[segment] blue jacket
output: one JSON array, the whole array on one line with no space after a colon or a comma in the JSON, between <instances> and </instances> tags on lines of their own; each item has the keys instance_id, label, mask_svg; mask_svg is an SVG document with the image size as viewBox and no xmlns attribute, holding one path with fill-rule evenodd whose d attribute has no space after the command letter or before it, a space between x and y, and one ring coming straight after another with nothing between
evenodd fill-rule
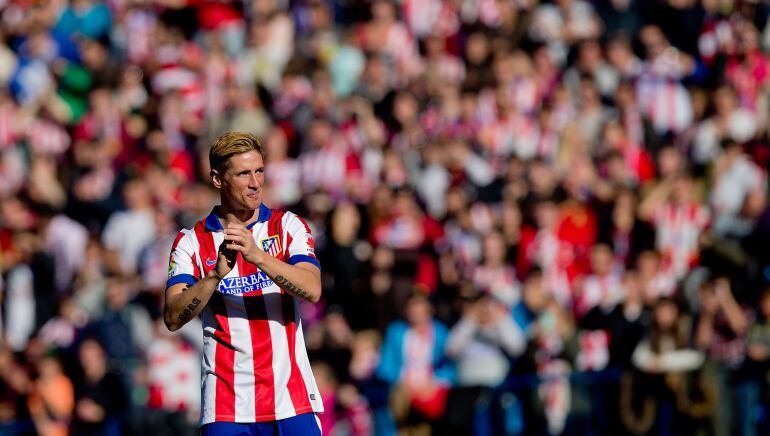
<instances>
[{"instance_id":1,"label":"blue jacket","mask_svg":"<svg viewBox=\"0 0 770 436\"><path fill-rule=\"evenodd\" d=\"M404 364L404 341L406 333L412 328L404 321L395 321L389 325L386 331L379 366L376 374L383 380L392 384L400 380L401 374ZM434 375L437 380L443 381L451 385L456 380L456 371L453 362L448 359L445 353L445 346L448 335L448 329L439 322L433 321L435 343L433 351L433 361Z\"/></svg>"}]
</instances>

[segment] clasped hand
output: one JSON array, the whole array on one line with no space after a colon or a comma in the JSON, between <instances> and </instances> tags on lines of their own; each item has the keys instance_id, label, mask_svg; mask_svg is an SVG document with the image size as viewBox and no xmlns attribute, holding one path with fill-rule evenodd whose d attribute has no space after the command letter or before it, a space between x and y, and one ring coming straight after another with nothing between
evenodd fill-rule
<instances>
[{"instance_id":1,"label":"clasped hand","mask_svg":"<svg viewBox=\"0 0 770 436\"><path fill-rule=\"evenodd\" d=\"M224 231L226 248L241 253L243 259L250 263L257 265L266 254L265 252L256 246L252 232L242 223L236 219L230 218Z\"/></svg>"}]
</instances>

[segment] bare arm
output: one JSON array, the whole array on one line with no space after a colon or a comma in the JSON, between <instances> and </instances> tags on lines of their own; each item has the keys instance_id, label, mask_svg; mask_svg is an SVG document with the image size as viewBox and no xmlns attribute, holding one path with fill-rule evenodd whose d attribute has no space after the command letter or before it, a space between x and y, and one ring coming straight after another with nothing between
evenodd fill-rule
<instances>
[{"instance_id":1,"label":"bare arm","mask_svg":"<svg viewBox=\"0 0 770 436\"><path fill-rule=\"evenodd\" d=\"M105 248L103 252L104 254L104 260L108 270L113 273L118 274L124 274L120 259L120 255L118 251L114 249L109 248Z\"/></svg>"},{"instance_id":2,"label":"bare arm","mask_svg":"<svg viewBox=\"0 0 770 436\"><path fill-rule=\"evenodd\" d=\"M665 202L669 195L671 188L670 184L665 180L663 180L646 195L639 205L638 210L638 215L640 219L649 222L653 220L654 212L657 207Z\"/></svg>"},{"instance_id":3,"label":"bare arm","mask_svg":"<svg viewBox=\"0 0 770 436\"><path fill-rule=\"evenodd\" d=\"M745 334L748 328L748 320L744 312L735 300L732 293L728 279L718 279L715 283L715 290L717 297L721 304L722 309L728 324L735 334L739 336Z\"/></svg>"},{"instance_id":4,"label":"bare arm","mask_svg":"<svg viewBox=\"0 0 770 436\"><path fill-rule=\"evenodd\" d=\"M192 286L183 283L179 283L167 288L165 293L164 316L164 322L167 328L171 331L176 331L201 312L209 300L216 288L219 280L212 271L199 281Z\"/></svg>"},{"instance_id":5,"label":"bare arm","mask_svg":"<svg viewBox=\"0 0 770 436\"><path fill-rule=\"evenodd\" d=\"M702 352L690 349L679 349L656 353L652 351L649 340L644 340L635 349L632 356L632 362L640 370L650 373L675 372L690 371L696 369L702 365L705 357Z\"/></svg>"},{"instance_id":6,"label":"bare arm","mask_svg":"<svg viewBox=\"0 0 770 436\"><path fill-rule=\"evenodd\" d=\"M191 286L185 283L179 283L171 286L165 290L164 313L164 323L171 332L179 329L202 311L215 291L219 282L232 268L235 262L235 253L229 252L221 247L218 256L218 261L216 267L207 273L205 277Z\"/></svg>"},{"instance_id":7,"label":"bare arm","mask_svg":"<svg viewBox=\"0 0 770 436\"><path fill-rule=\"evenodd\" d=\"M464 316L451 330L445 345L447 355L455 359L459 357L470 341L477 330L478 326L473 316Z\"/></svg>"},{"instance_id":8,"label":"bare arm","mask_svg":"<svg viewBox=\"0 0 770 436\"><path fill-rule=\"evenodd\" d=\"M726 303L724 306L724 310L725 316L730 327L736 335L743 335L747 331L748 325L748 321L746 315L737 303L733 301L732 303Z\"/></svg>"},{"instance_id":9,"label":"bare arm","mask_svg":"<svg viewBox=\"0 0 770 436\"><path fill-rule=\"evenodd\" d=\"M713 333L713 327L714 317L713 313L702 312L697 325L695 341L696 345L699 349L707 349L712 341Z\"/></svg>"},{"instance_id":10,"label":"bare arm","mask_svg":"<svg viewBox=\"0 0 770 436\"><path fill-rule=\"evenodd\" d=\"M646 372L652 372L656 369L657 363L657 356L651 351L649 340L644 340L637 345L632 355L632 363L639 369Z\"/></svg>"},{"instance_id":11,"label":"bare arm","mask_svg":"<svg viewBox=\"0 0 770 436\"><path fill-rule=\"evenodd\" d=\"M257 267L271 278L279 286L293 295L316 304L320 300L322 289L320 271L315 265L305 262L298 263L295 265L291 265L269 255L261 250L257 249L261 253L260 260L254 263Z\"/></svg>"},{"instance_id":12,"label":"bare arm","mask_svg":"<svg viewBox=\"0 0 770 436\"><path fill-rule=\"evenodd\" d=\"M518 356L524 352L526 347L526 339L523 333L511 316L500 316L496 324L496 329L498 333L498 339L501 346L510 356Z\"/></svg>"},{"instance_id":13,"label":"bare arm","mask_svg":"<svg viewBox=\"0 0 770 436\"><path fill-rule=\"evenodd\" d=\"M705 358L704 353L699 351L690 349L680 349L663 352L659 357L660 370L664 372L676 372L691 371L701 367Z\"/></svg>"}]
</instances>

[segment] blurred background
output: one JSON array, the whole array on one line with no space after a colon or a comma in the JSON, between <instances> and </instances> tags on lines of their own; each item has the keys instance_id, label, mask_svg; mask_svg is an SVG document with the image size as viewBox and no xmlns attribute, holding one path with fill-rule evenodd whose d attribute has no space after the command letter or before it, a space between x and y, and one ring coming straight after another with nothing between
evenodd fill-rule
<instances>
[{"instance_id":1,"label":"blurred background","mask_svg":"<svg viewBox=\"0 0 770 436\"><path fill-rule=\"evenodd\" d=\"M200 323L192 322L179 333L169 334L160 319L170 246L178 230L205 216L219 199L209 183L206 153L212 140L225 131L248 131L261 138L268 155L264 203L275 209L289 209L309 219L323 269L323 302L302 305L307 347L327 412L320 417L325 435L453 434L757 434L770 432L768 373L770 354L770 213L767 202L770 89L768 4L754 0L240 0L0 0L0 332L0 434L166 435L195 434L200 405Z\"/></svg>"}]
</instances>

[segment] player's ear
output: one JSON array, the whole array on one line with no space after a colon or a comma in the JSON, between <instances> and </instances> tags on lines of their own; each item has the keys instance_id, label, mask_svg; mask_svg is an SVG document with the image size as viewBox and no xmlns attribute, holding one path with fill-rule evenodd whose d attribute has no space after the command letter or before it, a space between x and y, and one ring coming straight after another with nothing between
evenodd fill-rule
<instances>
[{"instance_id":1,"label":"player's ear","mask_svg":"<svg viewBox=\"0 0 770 436\"><path fill-rule=\"evenodd\" d=\"M218 189L221 189L222 185L221 175L220 170L215 169L211 169L211 170L210 174L213 186Z\"/></svg>"}]
</instances>

